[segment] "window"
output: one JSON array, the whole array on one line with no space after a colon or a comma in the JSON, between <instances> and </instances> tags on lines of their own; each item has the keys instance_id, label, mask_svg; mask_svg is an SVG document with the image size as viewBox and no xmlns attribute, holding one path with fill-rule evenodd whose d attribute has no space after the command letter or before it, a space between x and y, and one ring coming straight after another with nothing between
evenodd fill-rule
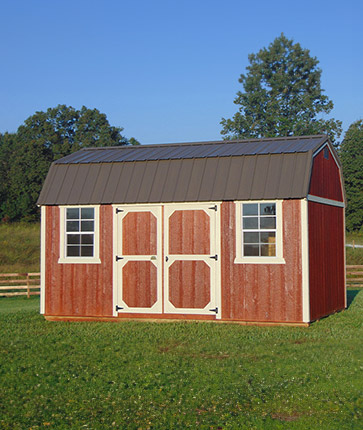
<instances>
[{"instance_id":1,"label":"window","mask_svg":"<svg viewBox=\"0 0 363 430\"><path fill-rule=\"evenodd\" d=\"M86 208L66 208L66 256L69 257L94 257L94 208L88 207Z\"/></svg>"},{"instance_id":2,"label":"window","mask_svg":"<svg viewBox=\"0 0 363 430\"><path fill-rule=\"evenodd\" d=\"M83 206L85 207L61 207L61 239L60 262L65 263L96 263L100 262L98 256L98 207Z\"/></svg>"},{"instance_id":3,"label":"window","mask_svg":"<svg viewBox=\"0 0 363 430\"><path fill-rule=\"evenodd\" d=\"M242 225L243 233L243 256L265 256L272 257L276 256L276 203L243 203L243 221Z\"/></svg>"},{"instance_id":4,"label":"window","mask_svg":"<svg viewBox=\"0 0 363 430\"><path fill-rule=\"evenodd\" d=\"M282 201L248 201L246 202L236 202L236 263L284 263L282 248Z\"/></svg>"}]
</instances>

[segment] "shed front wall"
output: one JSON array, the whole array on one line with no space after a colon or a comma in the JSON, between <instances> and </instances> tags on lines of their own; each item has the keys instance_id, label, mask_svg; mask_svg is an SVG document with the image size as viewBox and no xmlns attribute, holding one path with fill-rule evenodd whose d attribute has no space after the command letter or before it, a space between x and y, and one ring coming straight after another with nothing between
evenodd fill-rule
<instances>
[{"instance_id":1,"label":"shed front wall","mask_svg":"<svg viewBox=\"0 0 363 430\"><path fill-rule=\"evenodd\" d=\"M303 321L302 300L302 270L301 247L301 200L285 200L282 205L283 211L283 256L286 264L235 264L234 260L236 256L236 211L234 202L223 202L221 206L222 210L221 217L221 256L222 260L221 267L222 289L222 320L234 320L266 322L283 322L290 323Z\"/></svg>"},{"instance_id":2,"label":"shed front wall","mask_svg":"<svg viewBox=\"0 0 363 430\"><path fill-rule=\"evenodd\" d=\"M283 216L283 253L285 264L238 264L234 262L236 255L236 203L232 202L224 202L220 205L221 211L221 296L222 320L229 320L259 322L284 322L289 323L302 322L302 274L301 251L301 200L287 200L282 202ZM59 237L60 227L60 210L58 206L46 206L46 215L45 316L113 317L113 248L112 233L113 207L108 205L100 205L100 264L58 264L60 249ZM199 318L208 316L184 315L185 318Z\"/></svg>"},{"instance_id":3,"label":"shed front wall","mask_svg":"<svg viewBox=\"0 0 363 430\"><path fill-rule=\"evenodd\" d=\"M45 244L46 249L45 280L45 315L58 316L112 316L112 206L100 206L99 223L99 231L100 237L99 250L100 264L68 264L57 263L60 256L60 208L56 206L45 206L46 225Z\"/></svg>"}]
</instances>

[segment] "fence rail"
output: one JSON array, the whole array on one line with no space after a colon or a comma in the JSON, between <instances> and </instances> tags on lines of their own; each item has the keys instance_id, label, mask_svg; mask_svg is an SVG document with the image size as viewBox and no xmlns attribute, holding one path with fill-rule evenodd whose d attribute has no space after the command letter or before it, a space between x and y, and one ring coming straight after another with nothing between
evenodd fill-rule
<instances>
[{"instance_id":1,"label":"fence rail","mask_svg":"<svg viewBox=\"0 0 363 430\"><path fill-rule=\"evenodd\" d=\"M363 287L363 265L347 265L346 268L346 285L349 287Z\"/></svg>"},{"instance_id":2,"label":"fence rail","mask_svg":"<svg viewBox=\"0 0 363 430\"><path fill-rule=\"evenodd\" d=\"M7 274L0 274L0 297L7 297L25 295L29 298L32 295L40 295L40 273L9 273Z\"/></svg>"}]
</instances>

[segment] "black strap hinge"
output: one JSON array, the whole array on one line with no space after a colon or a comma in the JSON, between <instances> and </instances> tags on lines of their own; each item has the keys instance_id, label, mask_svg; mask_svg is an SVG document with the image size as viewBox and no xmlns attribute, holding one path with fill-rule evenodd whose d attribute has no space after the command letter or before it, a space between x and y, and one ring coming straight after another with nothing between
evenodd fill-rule
<instances>
[{"instance_id":1,"label":"black strap hinge","mask_svg":"<svg viewBox=\"0 0 363 430\"><path fill-rule=\"evenodd\" d=\"M215 256L210 256L211 259L215 259L217 262L218 258L218 255L213 255Z\"/></svg>"},{"instance_id":2,"label":"black strap hinge","mask_svg":"<svg viewBox=\"0 0 363 430\"><path fill-rule=\"evenodd\" d=\"M124 210L122 209L116 208L116 214L121 213L119 212L124 212Z\"/></svg>"},{"instance_id":3,"label":"black strap hinge","mask_svg":"<svg viewBox=\"0 0 363 430\"><path fill-rule=\"evenodd\" d=\"M217 307L213 309L211 309L208 311L215 312L217 315L218 313L218 307Z\"/></svg>"},{"instance_id":4,"label":"black strap hinge","mask_svg":"<svg viewBox=\"0 0 363 430\"><path fill-rule=\"evenodd\" d=\"M125 309L124 308L117 305L116 306L115 308L117 313L118 309L119 310Z\"/></svg>"},{"instance_id":5,"label":"black strap hinge","mask_svg":"<svg viewBox=\"0 0 363 430\"><path fill-rule=\"evenodd\" d=\"M208 208L216 211L217 211L217 205L215 205L213 206Z\"/></svg>"},{"instance_id":6,"label":"black strap hinge","mask_svg":"<svg viewBox=\"0 0 363 430\"><path fill-rule=\"evenodd\" d=\"M116 257L116 262L123 259L124 258L116 255L115 259Z\"/></svg>"}]
</instances>

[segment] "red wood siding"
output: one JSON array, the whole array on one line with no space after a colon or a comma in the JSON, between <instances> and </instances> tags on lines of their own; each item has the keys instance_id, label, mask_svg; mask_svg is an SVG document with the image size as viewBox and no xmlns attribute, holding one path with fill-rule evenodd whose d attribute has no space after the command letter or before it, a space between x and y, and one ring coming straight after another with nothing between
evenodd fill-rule
<instances>
[{"instance_id":1,"label":"red wood siding","mask_svg":"<svg viewBox=\"0 0 363 430\"><path fill-rule=\"evenodd\" d=\"M235 214L235 204L231 202L223 202L221 206L221 268L222 290L222 319L242 320L246 321L297 322L302 322L302 277L301 254L301 205L300 200L285 200L283 204L283 231L284 257L287 264L233 264L236 255Z\"/></svg>"},{"instance_id":2,"label":"red wood siding","mask_svg":"<svg viewBox=\"0 0 363 430\"><path fill-rule=\"evenodd\" d=\"M321 317L345 308L344 263L344 234L343 230L344 216L344 209L339 207L325 205L309 201L308 206L309 243L310 287L310 308L311 320L315 320Z\"/></svg>"},{"instance_id":3,"label":"red wood siding","mask_svg":"<svg viewBox=\"0 0 363 430\"><path fill-rule=\"evenodd\" d=\"M157 253L157 221L154 215L149 212L129 212L122 221L123 225L123 230L128 233L123 235L123 240L122 249L124 255L148 255ZM139 240L143 238L145 240Z\"/></svg>"},{"instance_id":4,"label":"red wood siding","mask_svg":"<svg viewBox=\"0 0 363 430\"><path fill-rule=\"evenodd\" d=\"M343 197L342 188L340 180L339 169L330 151L329 152L329 159L324 158L324 148L313 158L313 164L310 185L309 194L338 201L343 201Z\"/></svg>"},{"instance_id":5,"label":"red wood siding","mask_svg":"<svg viewBox=\"0 0 363 430\"><path fill-rule=\"evenodd\" d=\"M123 274L123 285L122 294L124 302L126 303L128 307L152 307L157 300L157 269L151 261L130 261L122 268Z\"/></svg>"},{"instance_id":6,"label":"red wood siding","mask_svg":"<svg viewBox=\"0 0 363 430\"><path fill-rule=\"evenodd\" d=\"M100 206L100 256L101 264L58 264L60 250L59 239L60 225L60 209L56 206L46 206L46 253L45 276L45 314L55 316L59 315L76 316L112 316L112 221L112 206Z\"/></svg>"},{"instance_id":7,"label":"red wood siding","mask_svg":"<svg viewBox=\"0 0 363 430\"><path fill-rule=\"evenodd\" d=\"M173 254L206 254L210 253L210 220L208 214L201 210L177 210L169 217L169 249L168 253Z\"/></svg>"},{"instance_id":8,"label":"red wood siding","mask_svg":"<svg viewBox=\"0 0 363 430\"><path fill-rule=\"evenodd\" d=\"M177 308L204 308L210 301L210 268L204 261L176 261L170 266L169 273L169 298L171 303Z\"/></svg>"}]
</instances>

